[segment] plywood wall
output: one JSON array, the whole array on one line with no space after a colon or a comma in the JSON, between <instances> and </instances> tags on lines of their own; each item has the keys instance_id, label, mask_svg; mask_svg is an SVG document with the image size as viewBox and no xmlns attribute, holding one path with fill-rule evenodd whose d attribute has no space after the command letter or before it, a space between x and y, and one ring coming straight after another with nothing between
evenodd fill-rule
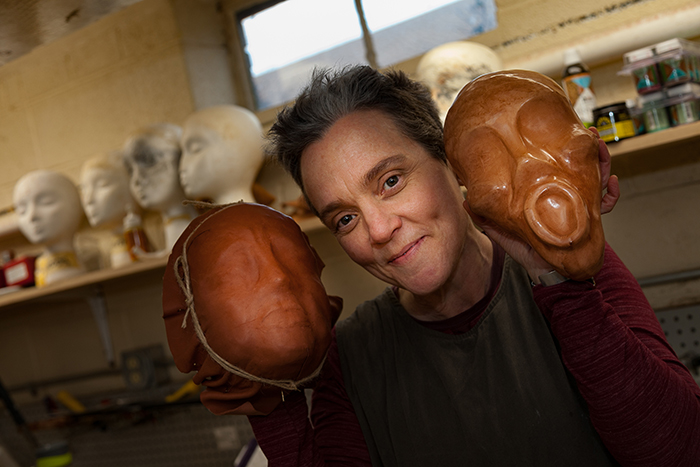
<instances>
[{"instance_id":1,"label":"plywood wall","mask_svg":"<svg viewBox=\"0 0 700 467\"><path fill-rule=\"evenodd\" d=\"M63 172L77 182L80 167L84 161L98 153L120 148L129 133L139 127L158 121L181 122L193 109L193 100L181 42L181 35L171 4L166 0L151 0L141 2L96 22L77 32L44 46L0 68L0 166L0 207L10 206L12 188L19 177L33 169L49 169Z\"/></svg>"}]
</instances>

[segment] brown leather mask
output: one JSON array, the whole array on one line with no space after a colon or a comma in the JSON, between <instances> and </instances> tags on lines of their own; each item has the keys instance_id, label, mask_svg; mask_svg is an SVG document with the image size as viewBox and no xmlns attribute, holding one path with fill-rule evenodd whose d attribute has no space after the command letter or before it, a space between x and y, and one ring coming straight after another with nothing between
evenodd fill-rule
<instances>
[{"instance_id":1,"label":"brown leather mask","mask_svg":"<svg viewBox=\"0 0 700 467\"><path fill-rule=\"evenodd\" d=\"M183 373L196 371L193 381L206 387L200 397L204 405L215 414L231 413L251 415L268 414L280 403L283 388L292 389L302 380L315 375L323 362L331 340L331 330L341 311L342 299L326 295L320 277L324 265L305 235L291 218L266 206L248 203L239 203L215 208L193 220L174 245L163 279L163 314L169 346L177 367ZM188 296L192 304L188 312Z\"/></svg>"},{"instance_id":2,"label":"brown leather mask","mask_svg":"<svg viewBox=\"0 0 700 467\"><path fill-rule=\"evenodd\" d=\"M448 113L445 123L445 143L448 160L467 189L467 201L472 212L489 220L506 232L524 240L561 274L576 280L584 280L594 275L602 266L604 237L600 219L601 187L597 139L580 121L561 88L551 79L539 73L521 70L505 70L484 75L467 84L459 94Z\"/></svg>"}]
</instances>

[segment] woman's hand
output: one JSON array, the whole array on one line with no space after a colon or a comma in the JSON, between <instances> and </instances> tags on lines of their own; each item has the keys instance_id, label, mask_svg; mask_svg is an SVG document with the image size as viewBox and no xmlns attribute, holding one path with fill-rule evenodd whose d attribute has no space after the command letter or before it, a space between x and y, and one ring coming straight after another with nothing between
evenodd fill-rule
<instances>
[{"instance_id":1,"label":"woman's hand","mask_svg":"<svg viewBox=\"0 0 700 467\"><path fill-rule=\"evenodd\" d=\"M604 193L601 202L601 215L610 212L616 204L620 196L619 181L617 175L611 175L611 156L605 142L599 138L599 133L595 127L591 127L590 131L598 137L599 149L599 158L601 181L601 191Z\"/></svg>"}]
</instances>

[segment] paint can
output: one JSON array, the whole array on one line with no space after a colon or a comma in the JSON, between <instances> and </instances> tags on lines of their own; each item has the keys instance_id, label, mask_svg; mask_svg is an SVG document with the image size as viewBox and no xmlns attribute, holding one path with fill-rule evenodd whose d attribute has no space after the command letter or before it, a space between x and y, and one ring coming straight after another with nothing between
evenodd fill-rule
<instances>
[{"instance_id":1,"label":"paint can","mask_svg":"<svg viewBox=\"0 0 700 467\"><path fill-rule=\"evenodd\" d=\"M616 142L636 135L633 121L629 114L626 102L620 102L594 109L594 125L598 131L601 139L607 143Z\"/></svg>"}]
</instances>

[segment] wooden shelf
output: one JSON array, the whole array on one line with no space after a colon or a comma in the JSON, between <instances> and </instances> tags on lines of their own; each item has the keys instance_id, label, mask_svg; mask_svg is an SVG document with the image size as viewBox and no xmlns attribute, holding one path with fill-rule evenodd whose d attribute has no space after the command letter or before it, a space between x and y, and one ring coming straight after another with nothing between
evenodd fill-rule
<instances>
[{"instance_id":1,"label":"wooden shelf","mask_svg":"<svg viewBox=\"0 0 700 467\"><path fill-rule=\"evenodd\" d=\"M612 172L620 177L625 177L653 172L700 161L700 122L695 122L652 133L638 136L607 144L612 156Z\"/></svg>"},{"instance_id":2,"label":"wooden shelf","mask_svg":"<svg viewBox=\"0 0 700 467\"><path fill-rule=\"evenodd\" d=\"M119 268L98 270L84 273L41 288L34 287L26 288L4 294L0 294L0 308L27 301L60 294L64 292L73 291L95 285L119 279L133 276L141 273L163 268L167 263L167 257L162 258L150 259L133 263Z\"/></svg>"}]
</instances>

